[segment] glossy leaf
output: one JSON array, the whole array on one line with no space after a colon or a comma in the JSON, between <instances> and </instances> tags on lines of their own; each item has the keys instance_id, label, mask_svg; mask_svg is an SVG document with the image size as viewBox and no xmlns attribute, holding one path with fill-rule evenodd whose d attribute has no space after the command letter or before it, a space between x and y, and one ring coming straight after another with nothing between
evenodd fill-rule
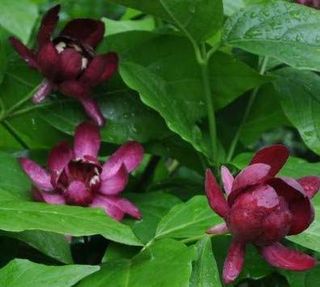
<instances>
[{"instance_id":1,"label":"glossy leaf","mask_svg":"<svg viewBox=\"0 0 320 287\"><path fill-rule=\"evenodd\" d=\"M0 286L13 287L41 287L45 286L56 287L71 287L83 278L99 270L98 266L75 265L63 266L48 266L31 262L31 261L20 259L15 259L3 268L0 271Z\"/></svg>"}]
</instances>

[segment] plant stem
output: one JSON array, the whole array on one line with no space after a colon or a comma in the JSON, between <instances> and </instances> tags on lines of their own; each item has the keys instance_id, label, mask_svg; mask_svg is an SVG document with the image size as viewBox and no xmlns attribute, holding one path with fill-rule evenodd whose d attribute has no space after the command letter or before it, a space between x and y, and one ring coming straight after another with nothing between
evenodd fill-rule
<instances>
[{"instance_id":1,"label":"plant stem","mask_svg":"<svg viewBox=\"0 0 320 287\"><path fill-rule=\"evenodd\" d=\"M231 144L230 147L227 158L227 162L231 161L233 157L236 147L240 138L243 127L246 122L251 111L251 109L254 103L260 87L258 87L253 90L248 102L244 115L240 124L238 128ZM268 61L268 57L264 57L261 62L259 73L260 75L264 75Z\"/></svg>"},{"instance_id":2,"label":"plant stem","mask_svg":"<svg viewBox=\"0 0 320 287\"><path fill-rule=\"evenodd\" d=\"M205 44L201 44L201 50L202 60L199 64L201 69L201 73L203 85L206 101L207 110L209 126L211 149L210 158L216 167L218 165L217 154L217 134L216 127L215 112L210 82L208 64L208 57Z\"/></svg>"}]
</instances>

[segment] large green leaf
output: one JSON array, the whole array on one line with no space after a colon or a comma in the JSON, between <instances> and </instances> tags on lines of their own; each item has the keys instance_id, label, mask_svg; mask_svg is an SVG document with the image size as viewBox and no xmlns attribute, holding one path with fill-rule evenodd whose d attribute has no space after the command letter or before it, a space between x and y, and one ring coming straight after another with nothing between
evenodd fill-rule
<instances>
[{"instance_id":1,"label":"large green leaf","mask_svg":"<svg viewBox=\"0 0 320 287\"><path fill-rule=\"evenodd\" d=\"M71 287L83 278L99 270L98 266L75 265L63 266L48 266L31 262L31 261L19 259L15 259L3 268L0 271L0 286L7 287L42 287L46 286L55 287Z\"/></svg>"},{"instance_id":2,"label":"large green leaf","mask_svg":"<svg viewBox=\"0 0 320 287\"><path fill-rule=\"evenodd\" d=\"M33 1L27 0L14 1L8 0L0 0L0 11L1 9L0 18L0 25L16 36L20 38L25 43L28 41L38 16L38 10L36 5L31 2Z\"/></svg>"},{"instance_id":3,"label":"large green leaf","mask_svg":"<svg viewBox=\"0 0 320 287\"><path fill-rule=\"evenodd\" d=\"M320 24L320 15L317 10L300 5L281 1L268 1L268 3L249 6L248 8L233 15L225 24L224 43L236 47L240 48L259 55L273 57L294 67L307 69L320 70L320 57L319 53L320 41L320 32L318 28Z\"/></svg>"},{"instance_id":4,"label":"large green leaf","mask_svg":"<svg viewBox=\"0 0 320 287\"><path fill-rule=\"evenodd\" d=\"M290 287L318 287L320 284L320 267L318 266L309 271L305 272L281 271L281 274L285 276L288 281L290 285Z\"/></svg>"},{"instance_id":5,"label":"large green leaf","mask_svg":"<svg viewBox=\"0 0 320 287\"><path fill-rule=\"evenodd\" d=\"M175 238L191 240L196 239L205 235L206 230L213 225L221 223L220 217L213 212L209 206L207 200L205 196L196 196L187 202L177 205L170 210L162 219L159 224L157 229L155 238L165 238L163 237Z\"/></svg>"},{"instance_id":6,"label":"large green leaf","mask_svg":"<svg viewBox=\"0 0 320 287\"><path fill-rule=\"evenodd\" d=\"M319 95L320 85L320 77L314 73L309 71L299 71L289 68L285 68L276 73L279 77L277 81L275 81L275 87L278 91L282 107L287 117L293 126L297 128L303 140L309 148L318 154L320 154L320 99Z\"/></svg>"},{"instance_id":7,"label":"large green leaf","mask_svg":"<svg viewBox=\"0 0 320 287\"><path fill-rule=\"evenodd\" d=\"M0 229L5 231L18 232L29 230L40 230L75 236L81 236L99 234L110 240L130 245L142 245L133 233L130 227L116 221L107 216L104 211L100 209L79 207L63 205L49 205L44 203L32 202L24 202L2 201L0 208Z\"/></svg>"},{"instance_id":8,"label":"large green leaf","mask_svg":"<svg viewBox=\"0 0 320 287\"><path fill-rule=\"evenodd\" d=\"M229 16L238 11L241 9L245 8L250 5L270 1L271 0L223 0L224 14L228 16Z\"/></svg>"},{"instance_id":9,"label":"large green leaf","mask_svg":"<svg viewBox=\"0 0 320 287\"><path fill-rule=\"evenodd\" d=\"M196 245L197 255L198 255L197 260L193 263L193 267L192 274L190 281L190 287L222 287L221 283L218 270L212 251L211 237L206 236L206 237L199 241Z\"/></svg>"},{"instance_id":10,"label":"large green leaf","mask_svg":"<svg viewBox=\"0 0 320 287\"><path fill-rule=\"evenodd\" d=\"M100 271L88 277L79 284L79 287L85 287L89 286L96 287L103 287L111 285L114 287L140 287L144 286L153 287L189 287L189 279L191 272L191 263L195 255L192 249L179 242L169 239L165 239L155 243L139 254L131 259L120 259L107 261L102 267Z\"/></svg>"},{"instance_id":11,"label":"large green leaf","mask_svg":"<svg viewBox=\"0 0 320 287\"><path fill-rule=\"evenodd\" d=\"M183 0L185 1L177 0L155 0L151 1L147 0L107 0L110 2L123 5L140 10L149 14L155 15L170 21L176 25L183 33L188 34L197 41L202 41L207 39L220 29L223 20L222 1L220 0Z\"/></svg>"}]
</instances>

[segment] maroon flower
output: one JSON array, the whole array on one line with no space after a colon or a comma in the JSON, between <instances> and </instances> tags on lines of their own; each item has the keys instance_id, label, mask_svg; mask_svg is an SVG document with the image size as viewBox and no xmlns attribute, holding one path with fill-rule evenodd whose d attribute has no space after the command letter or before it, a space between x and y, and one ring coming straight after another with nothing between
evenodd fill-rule
<instances>
[{"instance_id":1,"label":"maroon flower","mask_svg":"<svg viewBox=\"0 0 320 287\"><path fill-rule=\"evenodd\" d=\"M94 49L102 39L105 31L104 22L91 19L77 19L70 21L60 33L58 37L51 39L53 33L59 18L60 4L49 10L43 18L40 27L37 38L38 47L37 51L30 50L20 41L12 36L10 39L11 43L20 56L27 62L30 67L38 70L45 78L40 87L33 97L33 103L41 103L51 92L57 90L65 95L73 97L80 101L89 116L100 126L104 125L105 120L99 108L96 103L91 97L91 88L110 78L112 74L116 71L118 64L118 57L114 52L96 56Z\"/></svg>"},{"instance_id":2,"label":"maroon flower","mask_svg":"<svg viewBox=\"0 0 320 287\"><path fill-rule=\"evenodd\" d=\"M296 0L296 3L302 4L308 6L319 9L320 7L320 0Z\"/></svg>"},{"instance_id":3,"label":"maroon flower","mask_svg":"<svg viewBox=\"0 0 320 287\"><path fill-rule=\"evenodd\" d=\"M46 202L50 204L64 204L97 207L103 208L107 214L117 220L121 220L126 213L137 219L141 217L139 210L130 202L120 196L126 185L128 180L128 174L134 170L140 163L143 157L143 148L138 142L129 142L121 146L104 164L100 164L97 157L100 146L100 136L98 126L87 122L79 125L75 132L74 146L72 150L67 143L63 142L54 147L51 151L48 160L48 172L36 163L29 159L21 157L20 162L23 169L33 182L33 195L36 200Z\"/></svg>"},{"instance_id":4,"label":"maroon flower","mask_svg":"<svg viewBox=\"0 0 320 287\"><path fill-rule=\"evenodd\" d=\"M250 243L255 245L266 261L271 265L281 268L298 271L310 269L316 264L316 260L308 255L285 247L279 242L287 235L292 235L301 233L310 225L314 218L314 212L310 199L318 190L320 186L320 177L306 177L297 181L291 178L274 177L287 161L289 153L286 147L281 145L273 145L257 152L253 158L249 166L244 169L234 178L226 167L222 167L221 174L225 192L227 196L227 201L210 169L206 173L205 187L210 206L216 213L224 219L225 223L210 228L207 232L213 234L222 234L228 232L232 233L233 239L223 269L223 279L226 284L233 282L241 272L243 265L246 244Z\"/></svg>"}]
</instances>

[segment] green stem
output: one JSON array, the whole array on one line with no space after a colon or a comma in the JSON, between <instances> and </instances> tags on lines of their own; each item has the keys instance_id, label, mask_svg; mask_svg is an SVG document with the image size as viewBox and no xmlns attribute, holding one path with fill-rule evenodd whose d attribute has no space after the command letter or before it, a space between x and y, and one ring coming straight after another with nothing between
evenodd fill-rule
<instances>
[{"instance_id":1,"label":"green stem","mask_svg":"<svg viewBox=\"0 0 320 287\"><path fill-rule=\"evenodd\" d=\"M232 159L239 140L240 138L243 127L246 122L251 111L252 107L254 103L260 87L256 87L253 91L249 99L244 115L240 124L238 128L231 144L230 147L227 158L228 163ZM259 71L259 74L262 75L265 73L268 61L268 57L264 57L261 63Z\"/></svg>"},{"instance_id":2,"label":"green stem","mask_svg":"<svg viewBox=\"0 0 320 287\"><path fill-rule=\"evenodd\" d=\"M202 62L200 62L201 73L203 85L206 101L207 111L209 126L211 149L210 158L216 167L218 165L217 152L217 136L216 125L215 112L210 82L208 64L208 57L205 44L202 44L201 47Z\"/></svg>"}]
</instances>

